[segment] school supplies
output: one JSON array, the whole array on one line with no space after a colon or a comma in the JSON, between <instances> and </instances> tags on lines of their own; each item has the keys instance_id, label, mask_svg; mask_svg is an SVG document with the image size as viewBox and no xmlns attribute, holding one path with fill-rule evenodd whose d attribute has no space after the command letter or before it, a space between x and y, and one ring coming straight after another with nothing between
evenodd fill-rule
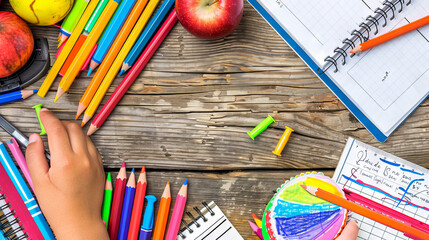
<instances>
[{"instance_id":1,"label":"school supplies","mask_svg":"<svg viewBox=\"0 0 429 240\"><path fill-rule=\"evenodd\" d=\"M112 239L117 239L118 235L119 228L122 209L125 191L126 185L126 180L127 178L126 173L125 162L123 162L119 172L116 179L116 183L114 191L111 210L110 219L108 225L108 232L111 240Z\"/></svg>"},{"instance_id":2,"label":"school supplies","mask_svg":"<svg viewBox=\"0 0 429 240\"><path fill-rule=\"evenodd\" d=\"M180 225L183 215L186 204L187 196L187 188L188 180L186 179L177 196L172 214L169 225L166 235L165 240L175 240L178 234L180 229Z\"/></svg>"},{"instance_id":3,"label":"school supplies","mask_svg":"<svg viewBox=\"0 0 429 240\"><path fill-rule=\"evenodd\" d=\"M156 221L155 228L153 232L153 239L156 240L160 240L164 239L165 230L167 223L169 212L171 201L170 184L168 181L162 195L160 202Z\"/></svg>"},{"instance_id":4,"label":"school supplies","mask_svg":"<svg viewBox=\"0 0 429 240\"><path fill-rule=\"evenodd\" d=\"M262 227L262 222L256 215L252 213L252 216L254 220L256 225L260 228ZM284 181L286 181L285 178Z\"/></svg>"},{"instance_id":5,"label":"school supplies","mask_svg":"<svg viewBox=\"0 0 429 240\"><path fill-rule=\"evenodd\" d=\"M80 50L86 39L89 34L88 32L84 31L80 36L62 67L59 73L60 76L64 76ZM85 70L85 69L89 63L91 57L94 53L97 47L96 43L84 64L82 66L80 70L81 71ZM60 54L63 47L64 46L61 46L58 51L60 52L57 54Z\"/></svg>"},{"instance_id":6,"label":"school supplies","mask_svg":"<svg viewBox=\"0 0 429 240\"><path fill-rule=\"evenodd\" d=\"M105 28L115 11L121 1L122 0L110 0L97 21L94 27L88 36L78 53L76 57L71 64L65 75L63 77L59 85L56 96L54 101L58 100L70 87L74 80L78 74L82 66L92 50Z\"/></svg>"},{"instance_id":7,"label":"school supplies","mask_svg":"<svg viewBox=\"0 0 429 240\"><path fill-rule=\"evenodd\" d=\"M259 239L263 240L262 232L260 227L259 227L255 224L250 221L248 221L248 222L251 227L253 232L257 235Z\"/></svg>"},{"instance_id":8,"label":"school supplies","mask_svg":"<svg viewBox=\"0 0 429 240\"><path fill-rule=\"evenodd\" d=\"M92 123L86 135L91 135L100 128L103 123L122 97L143 69L172 28L177 21L177 16L175 10L172 10L169 16L151 41L136 63L126 76L121 83L116 89L107 102L100 111Z\"/></svg>"},{"instance_id":9,"label":"school supplies","mask_svg":"<svg viewBox=\"0 0 429 240\"><path fill-rule=\"evenodd\" d=\"M56 240L39 207L30 190L27 186L24 180L20 174L14 163L10 157L3 143L0 142L0 162L4 169L6 170L7 174L12 181L14 185L25 204L33 219L37 225L41 233L46 240Z\"/></svg>"},{"instance_id":10,"label":"school supplies","mask_svg":"<svg viewBox=\"0 0 429 240\"><path fill-rule=\"evenodd\" d=\"M46 133L46 131L40 119L40 110L41 110L43 105L41 104L39 104L34 106L31 108L35 109L36 114L41 130L40 136L41 135L47 134Z\"/></svg>"},{"instance_id":11,"label":"school supplies","mask_svg":"<svg viewBox=\"0 0 429 240\"><path fill-rule=\"evenodd\" d=\"M11 237L15 235L19 238L27 235L29 239L43 239L42 235L25 204L11 180L2 165L0 163L0 239L5 239L1 236L7 237Z\"/></svg>"},{"instance_id":12,"label":"school supplies","mask_svg":"<svg viewBox=\"0 0 429 240\"><path fill-rule=\"evenodd\" d=\"M89 104L93 97L95 98L99 95L94 96L96 91L102 82L100 89L96 92L101 91L106 85L108 89L108 87L114 79L116 75L120 64L116 63L117 67L112 64L117 57L120 50L128 36L130 32L133 28L137 20L141 14L146 5L147 0L138 0L135 6L132 10L125 22L123 26L104 59L100 67L97 71L86 90L80 101L76 117L76 120L86 108ZM113 70L116 68L117 70Z\"/></svg>"},{"instance_id":13,"label":"school supplies","mask_svg":"<svg viewBox=\"0 0 429 240\"><path fill-rule=\"evenodd\" d=\"M318 1L282 0L275 1L267 0L250 0L251 5L260 13L310 68L330 89L368 130L381 142L385 141L404 120L427 98L429 91L429 82L425 80L429 77L429 60L426 53L429 49L427 42L429 38L427 26L375 48L362 54L349 54L350 50L369 39L388 32L393 29L426 16L427 2L390 0L384 1L345 1L339 2L335 0Z\"/></svg>"},{"instance_id":14,"label":"school supplies","mask_svg":"<svg viewBox=\"0 0 429 240\"><path fill-rule=\"evenodd\" d=\"M425 192L426 186L429 182L429 170L388 153L375 148L354 139L349 138L334 174L333 179L342 187L353 193L363 196L390 209L394 210L410 217L414 219L429 223L429 208L427 208L427 202L429 202L429 196ZM354 214L350 217L358 221L359 229L359 237L365 239L382 238L392 240L404 239L403 233L375 222L367 218ZM393 211L382 209L384 215L393 215ZM419 224L411 224L414 228ZM356 198L350 200L355 202ZM401 221L406 220L401 217Z\"/></svg>"},{"instance_id":15,"label":"school supplies","mask_svg":"<svg viewBox=\"0 0 429 240\"><path fill-rule=\"evenodd\" d=\"M398 37L403 35L411 31L415 30L428 24L429 24L429 16L427 16L420 19L393 30L389 32L374 38L366 41L360 44L350 51L350 53L357 53L362 52L391 40Z\"/></svg>"},{"instance_id":16,"label":"school supplies","mask_svg":"<svg viewBox=\"0 0 429 240\"><path fill-rule=\"evenodd\" d=\"M13 156L18 164L28 183L33 191L34 193L34 190L32 181L31 176L28 169L25 157L24 156L15 138L12 138L11 140L7 142L8 147Z\"/></svg>"},{"instance_id":17,"label":"school supplies","mask_svg":"<svg viewBox=\"0 0 429 240\"><path fill-rule=\"evenodd\" d=\"M109 172L106 179L104 196L102 210L102 219L105 223L106 224L106 228L108 228L110 214L110 210L111 208L113 191L111 178L111 174Z\"/></svg>"},{"instance_id":18,"label":"school supplies","mask_svg":"<svg viewBox=\"0 0 429 240\"><path fill-rule=\"evenodd\" d=\"M98 20L102 12L103 12L109 1L110 0L100 0L96 7L91 16L88 20L84 28L84 31L89 32L87 33L91 32L92 29Z\"/></svg>"},{"instance_id":19,"label":"school supplies","mask_svg":"<svg viewBox=\"0 0 429 240\"><path fill-rule=\"evenodd\" d=\"M125 59L123 64L119 75L121 75L130 68L131 68L138 58L155 32L161 24L163 19L165 18L175 2L175 0L164 0L163 4L161 5L159 9L153 17L146 28L130 51ZM156 5L158 1L154 4Z\"/></svg>"},{"instance_id":20,"label":"school supplies","mask_svg":"<svg viewBox=\"0 0 429 240\"><path fill-rule=\"evenodd\" d=\"M182 229L177 237L177 240L196 240L207 239L230 240L232 239L237 240L244 240L224 214L218 206L212 201L208 204L205 202L202 203L204 207L201 210L196 207L193 208L198 215L196 218L194 218L190 212L186 212L192 219L196 219L191 222L192 223L187 224L187 228Z\"/></svg>"},{"instance_id":21,"label":"school supplies","mask_svg":"<svg viewBox=\"0 0 429 240\"><path fill-rule=\"evenodd\" d=\"M274 151L272 151L275 155L280 156L281 156L281 152L282 152L285 146L288 141L291 134L294 130L286 126L286 129L283 134L279 140L279 141Z\"/></svg>"},{"instance_id":22,"label":"school supplies","mask_svg":"<svg viewBox=\"0 0 429 240\"><path fill-rule=\"evenodd\" d=\"M269 114L265 119L258 124L252 131L246 133L252 138L252 140L262 132L270 125L275 121Z\"/></svg>"},{"instance_id":23,"label":"school supplies","mask_svg":"<svg viewBox=\"0 0 429 240\"><path fill-rule=\"evenodd\" d=\"M84 13L80 19L77 25L65 44L59 56L52 67L45 79L43 83L39 89L38 94L41 97L45 97L61 68L66 60L74 45L78 39L81 34L86 23L90 17L97 5L100 0L91 0Z\"/></svg>"},{"instance_id":24,"label":"school supplies","mask_svg":"<svg viewBox=\"0 0 429 240\"><path fill-rule=\"evenodd\" d=\"M422 239L429 239L429 234L422 231L406 224L389 217L366 208L329 192L317 187L311 186L302 185L300 186L313 195L332 203L345 208L358 214L371 219L380 223L408 234L415 237Z\"/></svg>"},{"instance_id":25,"label":"school supplies","mask_svg":"<svg viewBox=\"0 0 429 240\"><path fill-rule=\"evenodd\" d=\"M0 78L0 94L19 90L24 88L37 81L41 78L45 76L50 67L50 61L49 48L48 43L46 38L34 38L34 49L32 54L29 59L24 66L15 73L5 78Z\"/></svg>"},{"instance_id":26,"label":"school supplies","mask_svg":"<svg viewBox=\"0 0 429 240\"><path fill-rule=\"evenodd\" d=\"M94 55L91 60L89 69L87 77L89 76L94 69L101 63L112 44L117 35L121 29L136 1L137 0L122 0L121 4L115 13L108 26L104 32L102 36L98 47ZM129 31L125 34L128 35ZM139 16L135 16L136 19ZM135 24L130 24L133 25Z\"/></svg>"},{"instance_id":27,"label":"school supplies","mask_svg":"<svg viewBox=\"0 0 429 240\"><path fill-rule=\"evenodd\" d=\"M60 41L59 45L69 37L75 28L78 22L85 10L85 9L89 3L90 0L76 0L73 5L72 9L63 21L60 30L59 42Z\"/></svg>"},{"instance_id":28,"label":"school supplies","mask_svg":"<svg viewBox=\"0 0 429 240\"><path fill-rule=\"evenodd\" d=\"M156 201L156 197L152 195L149 195L145 197L147 200L147 204L144 215L142 226L141 225L139 240L150 240L151 238L153 224L154 218L154 205Z\"/></svg>"},{"instance_id":29,"label":"school supplies","mask_svg":"<svg viewBox=\"0 0 429 240\"><path fill-rule=\"evenodd\" d=\"M118 236L118 240L126 240L128 235L129 226L134 198L136 188L134 168L133 168L128 181L125 192L124 197L122 211L120 223Z\"/></svg>"},{"instance_id":30,"label":"school supplies","mask_svg":"<svg viewBox=\"0 0 429 240\"><path fill-rule=\"evenodd\" d=\"M142 215L145 196L147 185L145 167L142 167L137 183L136 191L135 196L134 202L132 208L132 212L129 227L127 240L134 240L138 238L139 231L141 218Z\"/></svg>"},{"instance_id":31,"label":"school supplies","mask_svg":"<svg viewBox=\"0 0 429 240\"><path fill-rule=\"evenodd\" d=\"M31 96L38 91L36 90L21 90L13 92L0 95L0 105L8 103L25 99Z\"/></svg>"}]
</instances>

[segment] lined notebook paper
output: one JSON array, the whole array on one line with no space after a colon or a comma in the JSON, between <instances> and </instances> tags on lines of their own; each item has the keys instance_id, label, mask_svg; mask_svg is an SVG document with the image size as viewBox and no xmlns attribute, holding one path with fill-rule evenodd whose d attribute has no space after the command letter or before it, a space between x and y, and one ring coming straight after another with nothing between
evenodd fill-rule
<instances>
[{"instance_id":1,"label":"lined notebook paper","mask_svg":"<svg viewBox=\"0 0 429 240\"><path fill-rule=\"evenodd\" d=\"M411 217L429 225L429 170L351 138L349 138L333 177L334 180L341 186L351 191ZM358 238L360 240L374 239L403 240L410 239L400 232L372 220L353 213L352 218L357 220L360 228Z\"/></svg>"},{"instance_id":2,"label":"lined notebook paper","mask_svg":"<svg viewBox=\"0 0 429 240\"><path fill-rule=\"evenodd\" d=\"M348 52L352 49L340 50L344 44L342 40L349 39L355 34L355 44L359 44L362 38L371 38L426 16L429 11L429 0L414 0L407 6L408 0L391 0L387 2L395 6L393 11L380 0L349 0L345 1L329 0L248 0L258 10L310 67L340 99L352 112L380 141L384 141L429 94L429 25L362 53L351 57ZM333 56L335 48L340 57L336 62L339 71L335 72L335 66L330 67L324 74L317 73L317 69L324 69L326 56ZM387 14L383 16L378 13L378 21L368 21L368 16L377 16L377 12ZM348 54L345 58L340 54ZM365 27L370 30L369 35ZM391 20L393 14L395 18Z\"/></svg>"},{"instance_id":3,"label":"lined notebook paper","mask_svg":"<svg viewBox=\"0 0 429 240\"><path fill-rule=\"evenodd\" d=\"M177 240L210 240L214 239L221 240L240 240L244 239L241 236L231 223L226 217L218 206L212 201L201 210L197 211L198 217L195 217L195 221L189 223L187 228L182 229L179 233ZM198 228L197 225L201 225Z\"/></svg>"}]
</instances>

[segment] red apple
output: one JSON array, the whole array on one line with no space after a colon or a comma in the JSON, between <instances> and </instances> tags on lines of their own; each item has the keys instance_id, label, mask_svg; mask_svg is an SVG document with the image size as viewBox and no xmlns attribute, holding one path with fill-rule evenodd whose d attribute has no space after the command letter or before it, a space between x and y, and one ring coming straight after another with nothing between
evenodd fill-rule
<instances>
[{"instance_id":1,"label":"red apple","mask_svg":"<svg viewBox=\"0 0 429 240\"><path fill-rule=\"evenodd\" d=\"M243 11L243 0L176 0L175 5L179 20L185 29L195 36L207 39L216 39L224 37L232 33L239 23L241 19Z\"/></svg>"},{"instance_id":2,"label":"red apple","mask_svg":"<svg viewBox=\"0 0 429 240\"><path fill-rule=\"evenodd\" d=\"M32 33L28 26L23 20L13 13L10 12L0 11L0 79L11 75L20 69L27 62L31 55L34 47L34 41Z\"/></svg>"}]
</instances>

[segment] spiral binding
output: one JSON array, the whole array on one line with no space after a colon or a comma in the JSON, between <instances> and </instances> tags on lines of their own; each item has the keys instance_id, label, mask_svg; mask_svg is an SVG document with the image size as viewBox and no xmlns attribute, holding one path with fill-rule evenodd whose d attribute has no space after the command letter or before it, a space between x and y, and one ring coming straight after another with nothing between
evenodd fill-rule
<instances>
[{"instance_id":1,"label":"spiral binding","mask_svg":"<svg viewBox=\"0 0 429 240\"><path fill-rule=\"evenodd\" d=\"M334 73L338 71L338 67L340 59L341 60L340 64L345 65L348 52L354 48L358 45L368 40L371 32L374 31L373 34L377 35L379 31L379 26L384 27L388 24L387 23L395 18L395 13L400 13L404 8L404 6L408 6L411 2L411 0L385 0L383 3L384 8L379 8L375 9L373 16L368 16L365 20L367 21L359 24L360 30L353 30L351 34L352 36L343 40L343 47L337 47L334 51L334 55L326 57L324 60L326 63L322 68L317 70L318 74L320 75L326 72L330 68L334 66L335 68ZM351 54L350 57L352 57L356 54ZM391 16L389 19L389 14Z\"/></svg>"},{"instance_id":2,"label":"spiral binding","mask_svg":"<svg viewBox=\"0 0 429 240\"><path fill-rule=\"evenodd\" d=\"M10 203L2 203L4 204L0 204L0 213L3 213L0 217L0 234L4 234L3 235L6 239L15 240L23 240L28 238L28 236L26 233L20 236L15 235L20 231L24 230L23 226L19 226L18 228L12 228L13 225L18 223L20 222L19 218L15 218L11 221L7 221L8 218L13 216L17 213L13 210L5 214L3 210L10 209L11 206ZM6 200L6 195L4 194L0 194L0 200Z\"/></svg>"},{"instance_id":3,"label":"spiral binding","mask_svg":"<svg viewBox=\"0 0 429 240\"><path fill-rule=\"evenodd\" d=\"M203 219L204 222L208 221L207 217L205 217L198 207L195 207L193 208L198 215L196 218L189 212L186 212L186 214L190 217L191 221L190 223L185 222L187 221L182 220L182 224L183 223L185 227L180 230L178 234L183 239L185 239L187 237L182 233L187 230L192 234L193 232L191 226L194 225L198 228L202 225L197 222L199 219ZM207 210L210 214L212 216L216 215L215 214L208 204L206 202L202 202L202 204Z\"/></svg>"}]
</instances>

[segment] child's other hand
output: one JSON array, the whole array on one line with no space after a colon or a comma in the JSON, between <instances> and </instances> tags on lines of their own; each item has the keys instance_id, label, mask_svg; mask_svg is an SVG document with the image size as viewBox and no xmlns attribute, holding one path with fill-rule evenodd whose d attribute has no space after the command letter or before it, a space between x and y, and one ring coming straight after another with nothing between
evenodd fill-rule
<instances>
[{"instance_id":1,"label":"child's other hand","mask_svg":"<svg viewBox=\"0 0 429 240\"><path fill-rule=\"evenodd\" d=\"M104 171L101 156L89 138L83 134L82 129L77 124L58 120L53 113L43 108L40 112L40 118L47 132L49 146L51 157L51 166L49 166L44 154L44 147L41 137L37 134L31 134L26 153L26 159L33 183L38 202L54 233L58 239L108 239L108 234L101 218L101 210L104 188Z\"/></svg>"}]
</instances>

